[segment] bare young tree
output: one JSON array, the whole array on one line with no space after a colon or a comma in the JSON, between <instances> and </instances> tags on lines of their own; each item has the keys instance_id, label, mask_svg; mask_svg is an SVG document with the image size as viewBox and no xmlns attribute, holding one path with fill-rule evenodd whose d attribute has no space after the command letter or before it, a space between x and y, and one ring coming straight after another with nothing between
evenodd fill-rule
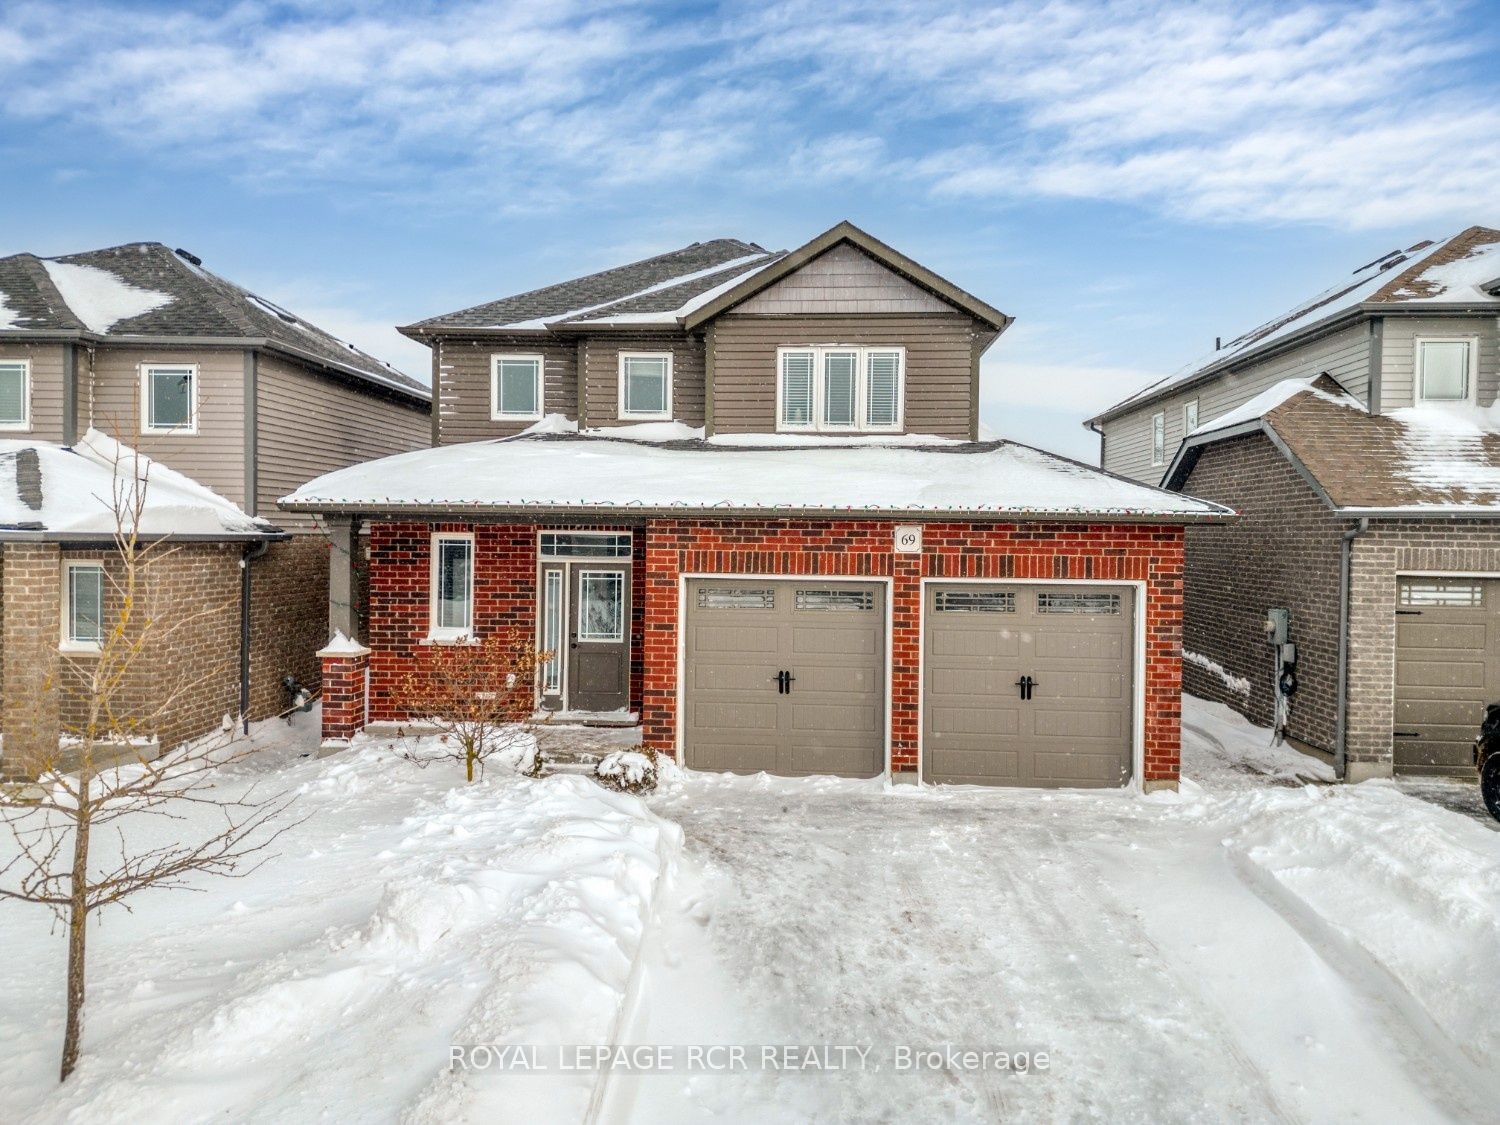
<instances>
[{"instance_id":1,"label":"bare young tree","mask_svg":"<svg viewBox=\"0 0 1500 1125\"><path fill-rule=\"evenodd\" d=\"M437 747L420 744L398 752L422 767L437 761L463 761L468 783L481 775L487 758L513 750L530 740L529 724L535 707L535 677L538 667L550 659L550 654L540 653L524 629L497 631L479 640L431 646L420 665L406 674L397 690L397 705L415 720L438 731Z\"/></svg>"},{"instance_id":2,"label":"bare young tree","mask_svg":"<svg viewBox=\"0 0 1500 1125\"><path fill-rule=\"evenodd\" d=\"M48 675L43 691L69 700L60 722L35 718L34 756L26 761L36 784L0 789L0 815L14 842L14 855L0 867L0 897L50 907L68 937L66 1019L59 1079L66 1080L79 1061L85 997L89 916L117 903L130 910L129 897L148 888L187 887L198 874L243 875L265 860L265 849L289 824L273 825L291 797L258 794L255 784L226 796L214 784L221 769L245 759L254 747L234 742L233 727L154 756L155 738L176 707L222 671L159 661L157 657L235 601L186 607L152 578L181 547L142 535L151 462L134 451L114 444L113 497L98 497L114 509L113 545L104 558L97 647L87 655L63 653ZM166 843L137 844L131 838L147 816L181 821L189 838ZM187 823L200 808L211 808L208 828Z\"/></svg>"}]
</instances>

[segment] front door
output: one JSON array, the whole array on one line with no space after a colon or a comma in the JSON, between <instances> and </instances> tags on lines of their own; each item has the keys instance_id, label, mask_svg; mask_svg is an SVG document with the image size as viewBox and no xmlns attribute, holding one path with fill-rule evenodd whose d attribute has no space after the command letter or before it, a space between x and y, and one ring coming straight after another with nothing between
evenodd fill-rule
<instances>
[{"instance_id":1,"label":"front door","mask_svg":"<svg viewBox=\"0 0 1500 1125\"><path fill-rule=\"evenodd\" d=\"M571 609L565 658L566 710L580 712L608 712L629 709L629 567L620 565L572 563L568 565Z\"/></svg>"}]
</instances>

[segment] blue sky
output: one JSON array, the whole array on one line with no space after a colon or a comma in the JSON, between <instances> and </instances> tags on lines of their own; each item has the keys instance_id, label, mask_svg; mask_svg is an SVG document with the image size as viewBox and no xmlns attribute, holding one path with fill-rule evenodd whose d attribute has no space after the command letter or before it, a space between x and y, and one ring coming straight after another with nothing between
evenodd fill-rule
<instances>
[{"instance_id":1,"label":"blue sky","mask_svg":"<svg viewBox=\"0 0 1500 1125\"><path fill-rule=\"evenodd\" d=\"M1346 3L945 3L788 0L727 4L526 2L153 4L0 2L0 157L6 168L0 251L56 254L143 239L189 248L214 269L423 377L426 353L390 327L701 239L727 235L787 248L847 217L1018 319L985 359L984 419L996 431L1069 454L1094 456L1080 419L1394 247L1477 223L1500 224L1500 104L1494 96L1500 9L1492 0Z\"/></svg>"}]
</instances>

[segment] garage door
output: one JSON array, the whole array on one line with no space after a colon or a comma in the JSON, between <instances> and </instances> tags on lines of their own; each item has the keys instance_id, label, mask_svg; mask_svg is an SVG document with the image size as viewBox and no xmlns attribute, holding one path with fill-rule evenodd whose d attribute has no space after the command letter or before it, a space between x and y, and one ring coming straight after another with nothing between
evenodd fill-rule
<instances>
[{"instance_id":1,"label":"garage door","mask_svg":"<svg viewBox=\"0 0 1500 1125\"><path fill-rule=\"evenodd\" d=\"M694 579L687 583L683 740L686 764L691 768L797 776L816 774L869 777L883 772L885 760L885 610L883 584L794 580Z\"/></svg>"},{"instance_id":2,"label":"garage door","mask_svg":"<svg viewBox=\"0 0 1500 1125\"><path fill-rule=\"evenodd\" d=\"M1127 588L970 584L928 585L924 613L923 769L926 780L1016 786L1118 787L1130 780L1132 756L1133 589Z\"/></svg>"},{"instance_id":3,"label":"garage door","mask_svg":"<svg viewBox=\"0 0 1500 1125\"><path fill-rule=\"evenodd\" d=\"M1488 702L1500 702L1500 582L1477 579L1409 578L1397 579L1394 745L1394 766L1403 772L1473 774L1472 744Z\"/></svg>"}]
</instances>

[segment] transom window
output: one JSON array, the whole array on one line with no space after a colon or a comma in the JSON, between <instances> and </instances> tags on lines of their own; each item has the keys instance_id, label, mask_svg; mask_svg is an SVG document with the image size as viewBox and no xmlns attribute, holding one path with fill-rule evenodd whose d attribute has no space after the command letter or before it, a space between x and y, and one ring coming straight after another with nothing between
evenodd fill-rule
<instances>
[{"instance_id":1,"label":"transom window","mask_svg":"<svg viewBox=\"0 0 1500 1125\"><path fill-rule=\"evenodd\" d=\"M904 394L904 348L881 346L826 345L778 349L778 429L823 432L893 432L901 429Z\"/></svg>"},{"instance_id":2,"label":"transom window","mask_svg":"<svg viewBox=\"0 0 1500 1125\"><path fill-rule=\"evenodd\" d=\"M542 532L539 541L539 553L544 558L566 559L571 558L630 558L632 551L632 538L630 533L572 533Z\"/></svg>"},{"instance_id":3,"label":"transom window","mask_svg":"<svg viewBox=\"0 0 1500 1125\"><path fill-rule=\"evenodd\" d=\"M697 606L701 609L751 609L758 610L774 608L774 590L767 588L700 587L697 593Z\"/></svg>"},{"instance_id":4,"label":"transom window","mask_svg":"<svg viewBox=\"0 0 1500 1125\"><path fill-rule=\"evenodd\" d=\"M96 649L101 645L103 637L103 610L104 576L102 564L91 561L66 561L64 568L64 608L63 635L64 647L88 649Z\"/></svg>"},{"instance_id":5,"label":"transom window","mask_svg":"<svg viewBox=\"0 0 1500 1125\"><path fill-rule=\"evenodd\" d=\"M1445 607L1478 608L1483 606L1483 584L1478 580L1406 579L1399 582L1399 605L1411 607Z\"/></svg>"},{"instance_id":6,"label":"transom window","mask_svg":"<svg viewBox=\"0 0 1500 1125\"><path fill-rule=\"evenodd\" d=\"M1466 339L1420 339L1416 342L1417 352L1417 377L1420 400L1424 402L1462 402L1472 399L1472 371L1473 341Z\"/></svg>"},{"instance_id":7,"label":"transom window","mask_svg":"<svg viewBox=\"0 0 1500 1125\"><path fill-rule=\"evenodd\" d=\"M1002 613L1014 613L1016 609L1015 594L1009 591L938 591L935 600L935 607L938 612Z\"/></svg>"},{"instance_id":8,"label":"transom window","mask_svg":"<svg viewBox=\"0 0 1500 1125\"><path fill-rule=\"evenodd\" d=\"M543 414L544 403L543 382L543 357L539 355L493 355L492 360L492 418L499 420L539 420Z\"/></svg>"},{"instance_id":9,"label":"transom window","mask_svg":"<svg viewBox=\"0 0 1500 1125\"><path fill-rule=\"evenodd\" d=\"M24 430L29 428L30 370L29 360L0 360L0 430Z\"/></svg>"},{"instance_id":10,"label":"transom window","mask_svg":"<svg viewBox=\"0 0 1500 1125\"><path fill-rule=\"evenodd\" d=\"M1111 593L1039 593L1038 598L1038 611L1043 614L1119 615L1121 611L1120 595Z\"/></svg>"},{"instance_id":11,"label":"transom window","mask_svg":"<svg viewBox=\"0 0 1500 1125\"><path fill-rule=\"evenodd\" d=\"M143 432L158 432L196 433L196 394L198 368L194 365L146 364L142 369L144 412Z\"/></svg>"},{"instance_id":12,"label":"transom window","mask_svg":"<svg viewBox=\"0 0 1500 1125\"><path fill-rule=\"evenodd\" d=\"M672 417L672 355L668 353L621 353L619 358L620 416L632 418L668 420Z\"/></svg>"},{"instance_id":13,"label":"transom window","mask_svg":"<svg viewBox=\"0 0 1500 1125\"><path fill-rule=\"evenodd\" d=\"M864 611L872 609L874 604L874 595L869 590L831 589L797 589L795 596L795 608L799 610L830 611Z\"/></svg>"},{"instance_id":14,"label":"transom window","mask_svg":"<svg viewBox=\"0 0 1500 1125\"><path fill-rule=\"evenodd\" d=\"M474 539L470 534L439 533L432 537L432 596L430 634L433 640L455 640L471 636L473 632L473 569Z\"/></svg>"}]
</instances>

